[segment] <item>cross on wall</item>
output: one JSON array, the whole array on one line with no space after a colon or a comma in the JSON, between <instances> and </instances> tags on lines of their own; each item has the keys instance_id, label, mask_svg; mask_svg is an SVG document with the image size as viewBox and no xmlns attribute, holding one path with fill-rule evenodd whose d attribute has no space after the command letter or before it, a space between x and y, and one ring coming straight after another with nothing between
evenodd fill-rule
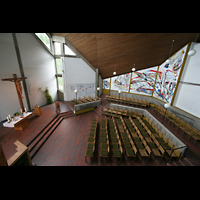
<instances>
[{"instance_id":1,"label":"cross on wall","mask_svg":"<svg viewBox=\"0 0 200 200\"><path fill-rule=\"evenodd\" d=\"M22 93L22 88L20 80L21 81L25 79L27 79L27 77L17 77L17 75L15 74L13 74L13 78L0 79L2 80L0 81L6 81L15 82L15 84L16 88L19 101L21 109L22 109L22 112L26 112L25 111L22 99L23 98Z\"/></svg>"}]
</instances>

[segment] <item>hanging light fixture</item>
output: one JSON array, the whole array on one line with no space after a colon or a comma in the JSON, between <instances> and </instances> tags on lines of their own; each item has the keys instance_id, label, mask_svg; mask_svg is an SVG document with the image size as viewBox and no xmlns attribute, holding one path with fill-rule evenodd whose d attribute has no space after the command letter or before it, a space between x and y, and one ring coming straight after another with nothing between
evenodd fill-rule
<instances>
[{"instance_id":1,"label":"hanging light fixture","mask_svg":"<svg viewBox=\"0 0 200 200\"><path fill-rule=\"evenodd\" d=\"M115 69L113 73L113 75L116 75L116 68L113 69Z\"/></svg>"},{"instance_id":2,"label":"hanging light fixture","mask_svg":"<svg viewBox=\"0 0 200 200\"><path fill-rule=\"evenodd\" d=\"M195 55L196 51L197 50L192 49L188 52L188 56L191 56ZM195 42L196 43L198 36L199 32L196 37Z\"/></svg>"},{"instance_id":3,"label":"hanging light fixture","mask_svg":"<svg viewBox=\"0 0 200 200\"><path fill-rule=\"evenodd\" d=\"M134 68L132 68L133 73L136 69L135 70L135 65L134 63Z\"/></svg>"},{"instance_id":4,"label":"hanging light fixture","mask_svg":"<svg viewBox=\"0 0 200 200\"><path fill-rule=\"evenodd\" d=\"M173 41L172 39L171 51L170 49L169 57L170 57L173 46L174 39ZM165 64L169 64L170 62L170 60L168 58L165 63Z\"/></svg>"}]
</instances>

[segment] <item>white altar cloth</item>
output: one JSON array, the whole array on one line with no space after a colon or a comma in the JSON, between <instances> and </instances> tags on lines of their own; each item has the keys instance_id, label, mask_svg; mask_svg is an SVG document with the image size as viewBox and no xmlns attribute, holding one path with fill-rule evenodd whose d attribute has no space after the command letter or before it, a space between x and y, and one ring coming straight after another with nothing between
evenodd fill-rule
<instances>
[{"instance_id":1,"label":"white altar cloth","mask_svg":"<svg viewBox=\"0 0 200 200\"><path fill-rule=\"evenodd\" d=\"M15 117L16 121L12 121L9 123L7 122L3 123L4 128L5 127L9 127L14 128L14 124L18 122L23 119L22 117L21 119L21 115L19 116L17 116ZM31 112L29 112L25 113L24 111L23 115L24 119L26 117L27 117L33 113Z\"/></svg>"}]
</instances>

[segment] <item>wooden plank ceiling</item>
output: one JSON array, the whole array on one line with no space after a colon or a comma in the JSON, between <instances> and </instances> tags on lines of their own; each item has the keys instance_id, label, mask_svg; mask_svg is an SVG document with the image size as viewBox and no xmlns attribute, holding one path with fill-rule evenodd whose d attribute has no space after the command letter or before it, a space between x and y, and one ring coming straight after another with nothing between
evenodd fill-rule
<instances>
[{"instance_id":1,"label":"wooden plank ceiling","mask_svg":"<svg viewBox=\"0 0 200 200\"><path fill-rule=\"evenodd\" d=\"M173 47L171 55L177 51L189 42L194 42L198 33L53 33L51 34L64 37L94 66L94 67L99 69L102 78L112 77L113 75L114 68L116 68L117 75L123 74L131 71L135 64L136 71L150 67L157 66L161 64L169 57L172 41L173 39L174 41ZM200 42L200 37L198 37L197 42Z\"/></svg>"}]
</instances>

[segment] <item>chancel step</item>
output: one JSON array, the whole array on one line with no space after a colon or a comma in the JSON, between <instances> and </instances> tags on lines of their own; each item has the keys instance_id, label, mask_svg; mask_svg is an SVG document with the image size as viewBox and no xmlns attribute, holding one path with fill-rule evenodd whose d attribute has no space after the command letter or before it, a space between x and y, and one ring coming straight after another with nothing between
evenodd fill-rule
<instances>
[{"instance_id":1,"label":"chancel step","mask_svg":"<svg viewBox=\"0 0 200 200\"><path fill-rule=\"evenodd\" d=\"M46 141L51 135L58 126L62 121L64 119L70 117L75 116L73 112L71 111L67 111L69 112L65 112L57 114L40 132L31 140L27 146L29 150L31 159L33 159L33 158Z\"/></svg>"},{"instance_id":2,"label":"chancel step","mask_svg":"<svg viewBox=\"0 0 200 200\"><path fill-rule=\"evenodd\" d=\"M172 163L167 163L168 166L195 166L186 158L184 158L177 161L173 161Z\"/></svg>"},{"instance_id":3,"label":"chancel step","mask_svg":"<svg viewBox=\"0 0 200 200\"><path fill-rule=\"evenodd\" d=\"M95 109L95 113L96 112L100 115L102 115L103 106L101 105Z\"/></svg>"}]
</instances>

